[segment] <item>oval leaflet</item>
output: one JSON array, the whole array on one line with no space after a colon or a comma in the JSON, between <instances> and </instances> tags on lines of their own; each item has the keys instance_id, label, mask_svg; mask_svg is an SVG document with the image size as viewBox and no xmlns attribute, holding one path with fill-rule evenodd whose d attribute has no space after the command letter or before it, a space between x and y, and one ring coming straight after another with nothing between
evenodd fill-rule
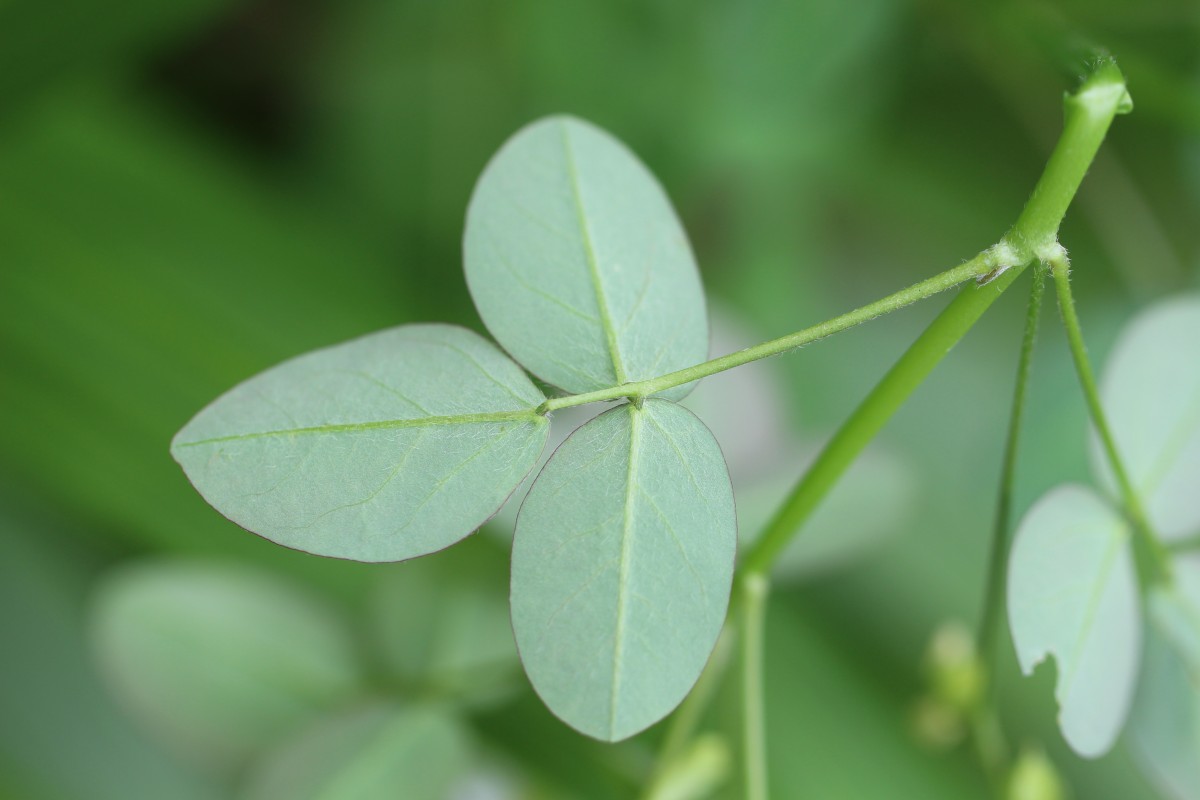
<instances>
[{"instance_id":1,"label":"oval leaflet","mask_svg":"<svg viewBox=\"0 0 1200 800\"><path fill-rule=\"evenodd\" d=\"M464 266L471 295L489 331L503 347L532 372L552 384L575 394L662 375L704 361L708 351L708 327L703 289L686 234L659 183L625 146L601 129L576 118L558 116L533 122L512 136L491 160L477 183L468 208L464 241ZM688 392L685 385L662 394L676 400Z\"/></svg>"},{"instance_id":2,"label":"oval leaflet","mask_svg":"<svg viewBox=\"0 0 1200 800\"><path fill-rule=\"evenodd\" d=\"M297 357L243 382L205 408L174 437L172 452L204 499L236 523L279 544L322 555L372 562L402 560L440 550L464 538L495 513L536 462L549 430L546 419L535 412L544 397L517 365L478 334L452 325L427 324L397 327Z\"/></svg>"},{"instance_id":3,"label":"oval leaflet","mask_svg":"<svg viewBox=\"0 0 1200 800\"><path fill-rule=\"evenodd\" d=\"M732 578L736 532L733 497L725 463L713 435L691 412L669 401L647 399L641 408L625 403L586 423L560 447L537 478L519 514L513 549L511 611L520 656L535 689L553 712L576 729L600 740L615 741L631 736L664 717L683 699L702 671L724 622Z\"/></svg>"}]
</instances>

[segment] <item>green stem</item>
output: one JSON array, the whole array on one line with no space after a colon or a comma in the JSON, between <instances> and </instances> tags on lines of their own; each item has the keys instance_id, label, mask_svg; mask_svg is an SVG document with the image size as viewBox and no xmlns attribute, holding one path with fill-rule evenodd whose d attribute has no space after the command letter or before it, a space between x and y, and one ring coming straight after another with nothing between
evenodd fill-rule
<instances>
[{"instance_id":1,"label":"green stem","mask_svg":"<svg viewBox=\"0 0 1200 800\"><path fill-rule=\"evenodd\" d=\"M1112 62L1101 65L1076 92L1066 97L1064 130L1032 194L1015 225L991 253L997 253L1000 264L1011 263L1013 267L984 285L968 285L941 313L877 385L829 441L741 563L742 572L768 573L773 561L856 457L933 369L1016 277L1024 266L1057 247L1056 238L1063 217L1115 115L1129 110L1130 103L1120 72Z\"/></svg>"},{"instance_id":2,"label":"green stem","mask_svg":"<svg viewBox=\"0 0 1200 800\"><path fill-rule=\"evenodd\" d=\"M1032 195L1006 239L1023 254L1039 256L1047 249L1055 247L1062 220L1097 152L1115 115L1130 112L1133 106L1122 75L1114 62L1106 61L1097 66L1075 93L1067 95L1064 102L1065 109L1064 130Z\"/></svg>"},{"instance_id":3,"label":"green stem","mask_svg":"<svg viewBox=\"0 0 1200 800\"><path fill-rule=\"evenodd\" d=\"M898 361L834 435L739 566L736 599L741 599L743 615L742 652L746 662L744 693L746 716L745 758L747 795L754 800L766 797L765 733L762 698L762 619L767 593L766 577L774 559L853 460L919 384L1028 264L1053 249L1062 218L1115 115L1130 110L1122 77L1113 63L1102 64L1075 94L1066 97L1064 131L1017 222L1001 242L960 267L853 312L783 338L659 378L583 394L548 400L539 413L589 402L642 396L691 381L753 360L793 349L929 296L975 276L978 282L963 289ZM668 736L668 749L688 738L708 694L678 720L679 732ZM717 682L724 664L705 672Z\"/></svg>"},{"instance_id":4,"label":"green stem","mask_svg":"<svg viewBox=\"0 0 1200 800\"><path fill-rule=\"evenodd\" d=\"M1144 583L1153 583L1166 580L1170 577L1169 556L1163 544L1150 527L1141 499L1128 475L1107 421L1100 399L1094 375L1087 352L1070 285L1069 262L1062 249L1048 260L1055 283L1062 320L1080 383L1093 425L1099 436L1108 461L1117 482L1123 505L1138 537L1138 546L1135 550Z\"/></svg>"},{"instance_id":5,"label":"green stem","mask_svg":"<svg viewBox=\"0 0 1200 800\"><path fill-rule=\"evenodd\" d=\"M768 524L764 532L743 559L742 570L768 572L775 559L858 455L930 372L1019 273L1019 267L1010 270L993 283L982 286L969 286L935 319L836 432Z\"/></svg>"},{"instance_id":6,"label":"green stem","mask_svg":"<svg viewBox=\"0 0 1200 800\"><path fill-rule=\"evenodd\" d=\"M987 587L978 635L982 662L988 669L992 668L997 626L1003 604L1005 570L1019 439L1027 399L1032 358L1038 331L1045 285L1046 267L1039 263L1035 268L1028 304L1023 338L1019 357L1011 412L1005 445L988 568Z\"/></svg>"},{"instance_id":7,"label":"green stem","mask_svg":"<svg viewBox=\"0 0 1200 800\"><path fill-rule=\"evenodd\" d=\"M561 408L628 397L646 397L757 360L787 352L905 307L972 279L978 279L1003 266L997 259L997 250L993 249L980 254L966 263L850 312L787 335L740 351L654 378L620 385L590 392L549 399L539 409L540 413L547 413Z\"/></svg>"},{"instance_id":8,"label":"green stem","mask_svg":"<svg viewBox=\"0 0 1200 800\"><path fill-rule=\"evenodd\" d=\"M766 606L770 585L764 575L752 573L744 576L741 583L743 602L741 606L743 625L742 637L743 719L743 756L746 800L768 800L768 780L763 672L764 631Z\"/></svg>"}]
</instances>

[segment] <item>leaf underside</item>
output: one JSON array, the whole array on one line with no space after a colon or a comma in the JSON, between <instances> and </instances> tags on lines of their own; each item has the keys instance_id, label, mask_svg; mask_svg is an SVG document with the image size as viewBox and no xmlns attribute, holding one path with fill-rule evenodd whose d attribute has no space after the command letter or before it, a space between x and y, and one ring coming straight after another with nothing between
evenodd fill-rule
<instances>
[{"instance_id":1,"label":"leaf underside","mask_svg":"<svg viewBox=\"0 0 1200 800\"><path fill-rule=\"evenodd\" d=\"M1171 589L1155 588L1148 598L1149 624L1141 679L1129 726L1129 739L1132 751L1147 773L1167 796L1181 800L1200 800L1200 555L1188 555L1175 558L1174 585Z\"/></svg>"},{"instance_id":2,"label":"leaf underside","mask_svg":"<svg viewBox=\"0 0 1200 800\"><path fill-rule=\"evenodd\" d=\"M616 741L635 734L668 714L690 690L707 660L724 621L732 578L736 533L733 498L725 463L714 437L692 413L669 401L648 399L640 410L631 404L620 405L584 425L560 447L535 481L518 517L512 564L511 612L520 656L535 689L552 711L571 726L597 739Z\"/></svg>"},{"instance_id":3,"label":"leaf underside","mask_svg":"<svg viewBox=\"0 0 1200 800\"><path fill-rule=\"evenodd\" d=\"M1110 749L1125 722L1136 683L1141 644L1141 624L1137 585L1127 525L1097 494L1082 486L1066 485L1056 488L1039 500L1021 520L1013 543L1008 576L1008 610L1015 648L1023 670L1027 675L1049 654L1057 661L1056 697L1060 708L1059 723L1066 741L1083 757L1097 757Z\"/></svg>"},{"instance_id":4,"label":"leaf underside","mask_svg":"<svg viewBox=\"0 0 1200 800\"><path fill-rule=\"evenodd\" d=\"M1123 332L1106 363L1101 388L1106 414L1124 464L1144 504L1153 529L1166 540L1179 540L1200 533L1200 503L1196 503L1196 487L1200 485L1200 357L1196 354L1200 335L1200 297L1194 294L1162 301L1139 315ZM1094 467L1110 488L1116 487L1098 438L1093 434L1092 451Z\"/></svg>"},{"instance_id":5,"label":"leaf underside","mask_svg":"<svg viewBox=\"0 0 1200 800\"><path fill-rule=\"evenodd\" d=\"M451 325L425 324L397 327L295 358L243 382L205 408L175 436L171 452L205 499L234 522L279 544L322 555L365 561L397 561L440 550L465 537L494 514L535 463L547 437L548 422L534 411L545 397L509 358L477 334Z\"/></svg>"},{"instance_id":6,"label":"leaf underside","mask_svg":"<svg viewBox=\"0 0 1200 800\"><path fill-rule=\"evenodd\" d=\"M709 348L704 292L685 233L659 183L625 146L605 132L581 120L559 116L536 121L516 133L493 158L478 181L468 208L464 244L464 265L470 292L480 315L496 340L530 371L552 384L575 394L666 374L705 360ZM677 387L662 395L675 400L686 394L688 387Z\"/></svg>"}]
</instances>

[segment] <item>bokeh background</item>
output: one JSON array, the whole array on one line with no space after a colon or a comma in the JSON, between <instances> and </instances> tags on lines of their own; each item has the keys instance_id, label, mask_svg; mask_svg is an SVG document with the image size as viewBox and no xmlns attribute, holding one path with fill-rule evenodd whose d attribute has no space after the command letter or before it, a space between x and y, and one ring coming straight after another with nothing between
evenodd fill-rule
<instances>
[{"instance_id":1,"label":"bokeh background","mask_svg":"<svg viewBox=\"0 0 1200 800\"><path fill-rule=\"evenodd\" d=\"M482 329L462 279L460 245L466 200L486 160L517 127L546 113L569 112L599 123L629 144L662 181L688 228L717 319L718 350L785 334L953 266L996 240L1016 216L1061 126L1061 96L1094 46L1112 51L1128 76L1136 113L1118 119L1063 228L1091 351L1101 360L1123 322L1152 300L1197 286L1200 275L1200 7L1193 0L990 2L939 0L679 1L126 0L0 1L0 797L25 799L307 797L286 782L328 738L348 745L391 709L436 708L454 727L397 795L458 797L633 797L651 769L662 726L620 746L600 746L558 723L535 699L513 658L505 610L506 518L464 549L405 565L359 566L285 551L237 528L206 506L168 456L169 438L194 412L234 383L291 355L406 321L447 320ZM1004 298L901 411L814 529L811 548L779 582L768 622L771 783L778 798L984 798L987 784L968 747L930 750L911 729L927 640L941 622L977 619L1026 283ZM766 506L944 302L942 297L761 366L711 379L697 404L730 455L747 538ZM1016 506L1064 479L1088 480L1084 412L1051 308L1039 350ZM1053 667L1022 680L1005 638L998 682L1006 736L1044 748L1081 799L1156 797L1122 747L1095 763L1070 755L1054 727ZM284 686L297 653L332 652L323 684ZM719 697L707 727L736 733L735 697ZM159 682L185 707L147 705L139 689ZM191 597L169 595L189 569L203 576ZM397 740L387 753L430 744L434 735ZM214 680L213 671L245 669L254 681ZM719 738L704 767L722 771Z\"/></svg>"}]
</instances>

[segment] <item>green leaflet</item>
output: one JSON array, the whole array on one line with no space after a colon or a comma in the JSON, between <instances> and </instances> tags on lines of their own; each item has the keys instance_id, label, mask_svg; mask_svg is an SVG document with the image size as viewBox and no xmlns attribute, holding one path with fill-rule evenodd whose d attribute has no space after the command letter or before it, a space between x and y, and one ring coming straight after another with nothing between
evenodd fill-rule
<instances>
[{"instance_id":1,"label":"green leaflet","mask_svg":"<svg viewBox=\"0 0 1200 800\"><path fill-rule=\"evenodd\" d=\"M1016 651L1023 671L1028 674L1049 654L1057 659L1056 697L1060 706L1059 723L1068 744L1083 757L1098 757L1114 744L1127 715L1136 684L1142 633L1137 584L1127 525L1105 502L1086 487L1063 484L1042 497L1020 521L1011 552L1008 577L1008 612Z\"/></svg>"},{"instance_id":2,"label":"green leaflet","mask_svg":"<svg viewBox=\"0 0 1200 800\"><path fill-rule=\"evenodd\" d=\"M1152 526L1165 540L1178 540L1200 532L1200 503L1196 503L1196 487L1200 485L1200 358L1195 347L1200 340L1200 296L1193 294L1171 298L1148 309L1126 326L1106 363L1100 388L1109 423L1128 473L1143 502ZM1116 487L1098 439L1093 435L1092 450L1094 467L1110 488Z\"/></svg>"},{"instance_id":3,"label":"green leaflet","mask_svg":"<svg viewBox=\"0 0 1200 800\"><path fill-rule=\"evenodd\" d=\"M294 358L242 383L206 407L175 436L171 451L204 498L234 522L279 544L322 555L366 561L399 561L440 550L465 537L492 516L535 463L547 437L548 423L534 411L545 398L516 365L482 337L456 326L428 324L394 328Z\"/></svg>"},{"instance_id":4,"label":"green leaflet","mask_svg":"<svg viewBox=\"0 0 1200 800\"><path fill-rule=\"evenodd\" d=\"M1165 640L1169 642L1188 664L1200 687L1200 554L1191 552L1177 555L1172 559L1172 581L1169 587L1156 587L1148 596L1148 613L1150 620ZM1200 761L1200 750L1196 758Z\"/></svg>"},{"instance_id":5,"label":"green leaflet","mask_svg":"<svg viewBox=\"0 0 1200 800\"><path fill-rule=\"evenodd\" d=\"M535 689L552 711L571 726L600 740L617 741L635 734L668 714L692 687L707 660L724 621L730 589L736 536L733 497L724 460L713 436L691 412L668 401L648 399L641 409L626 403L585 424L560 447L534 482L518 518L513 550L511 612L519 653Z\"/></svg>"},{"instance_id":6,"label":"green leaflet","mask_svg":"<svg viewBox=\"0 0 1200 800\"><path fill-rule=\"evenodd\" d=\"M550 117L523 128L500 149L479 179L468 207L464 244L465 270L470 292L483 320L496 340L530 371L557 387L579 393L656 376L702 362L709 348L703 291L686 235L661 187L648 171L620 142L588 123L569 117ZM675 400L687 393L687 386L663 394Z\"/></svg>"},{"instance_id":7,"label":"green leaflet","mask_svg":"<svg viewBox=\"0 0 1200 800\"><path fill-rule=\"evenodd\" d=\"M242 566L200 562L177 561L144 564L113 573L101 587L93 612L93 634L100 667L116 695L130 711L180 751L220 768L232 767L358 692L360 677L354 647L342 623L324 605L268 573Z\"/></svg>"},{"instance_id":8,"label":"green leaflet","mask_svg":"<svg viewBox=\"0 0 1200 800\"><path fill-rule=\"evenodd\" d=\"M401 708L387 703L364 707L320 722L272 753L252 772L243 796L246 800L375 800L379 798L404 798L408 800L444 800L468 764L469 744L457 720L445 711L427 706Z\"/></svg>"},{"instance_id":9,"label":"green leaflet","mask_svg":"<svg viewBox=\"0 0 1200 800\"><path fill-rule=\"evenodd\" d=\"M1129 724L1129 740L1132 750L1144 769L1167 795L1178 800L1200 800L1200 556L1190 555L1177 557L1174 562L1175 585L1171 591L1156 589L1148 599L1150 622L1140 684Z\"/></svg>"},{"instance_id":10,"label":"green leaflet","mask_svg":"<svg viewBox=\"0 0 1200 800\"><path fill-rule=\"evenodd\" d=\"M447 325L412 325L386 331L290 360L239 385L200 412L174 439L172 452L203 497L233 521L275 542L312 553L365 561L396 561L430 553L455 543L495 514L536 463L549 433L542 394L513 360L474 333ZM597 738L616 740L632 735L667 714L695 683L724 621L733 571L737 527L728 472L714 437L689 411L655 398L611 412L584 426L548 463L521 513L523 530L513 554L512 615L530 677L556 714ZM469 210L465 246L468 283L483 319L499 341L531 371L570 391L589 391L658 376L705 360L709 341L703 291L686 236L659 184L623 145L586 122L554 117L526 127L504 146L480 179ZM511 658L511 640L495 637L487 587L461 585L430 624L398 625L386 639L392 668L418 683L454 670L448 689L459 692ZM413 587L397 582L384 595L400 603ZM675 399L690 390L686 385L663 393ZM604 649L602 670L591 662ZM577 692L579 668L587 675Z\"/></svg>"}]
</instances>

